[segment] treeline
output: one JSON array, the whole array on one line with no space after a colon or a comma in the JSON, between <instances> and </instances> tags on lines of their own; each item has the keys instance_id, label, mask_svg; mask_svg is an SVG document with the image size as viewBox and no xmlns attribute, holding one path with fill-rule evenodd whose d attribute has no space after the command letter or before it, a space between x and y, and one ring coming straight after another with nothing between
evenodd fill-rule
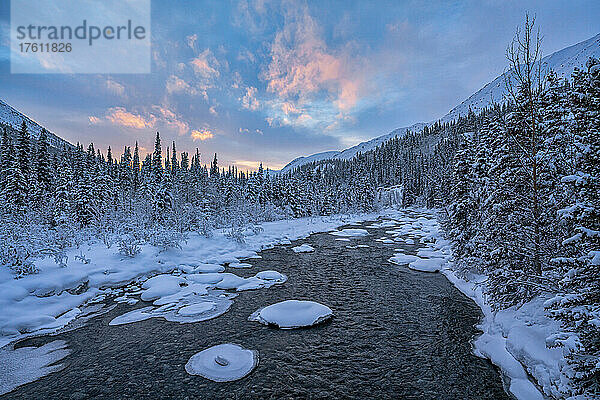
<instances>
[{"instance_id":1,"label":"treeline","mask_svg":"<svg viewBox=\"0 0 600 400\"><path fill-rule=\"evenodd\" d=\"M137 144L132 148L126 147L117 159L109 146L105 155L91 144L85 149L80 145L58 149L49 147L45 131L36 139L31 139L24 122L15 139L5 129L0 146L0 197L2 220L0 231L0 262L20 275L35 272L35 258L51 255L64 264L64 250L87 240L102 240L109 246L116 243L124 255L135 255L143 242L165 247L178 246L192 231L209 237L213 229L225 227L236 240L243 241L242 231L249 225L263 221L345 212L367 211L373 208L374 190L364 178L334 187L317 170L299 175L274 175L260 167L257 172L239 172L235 167L219 168L216 154L209 166L203 165L198 151L191 156L185 152L177 153L175 142L163 152L160 136L157 132L154 151L141 159Z\"/></svg>"}]
</instances>

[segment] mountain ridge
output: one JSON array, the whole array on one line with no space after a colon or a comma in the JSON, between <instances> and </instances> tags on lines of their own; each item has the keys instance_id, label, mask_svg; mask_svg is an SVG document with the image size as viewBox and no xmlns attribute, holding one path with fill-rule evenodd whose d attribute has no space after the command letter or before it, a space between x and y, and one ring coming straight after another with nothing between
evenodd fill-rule
<instances>
[{"instance_id":1,"label":"mountain ridge","mask_svg":"<svg viewBox=\"0 0 600 400\"><path fill-rule=\"evenodd\" d=\"M33 138L37 139L41 133L42 129L46 129L48 141L50 145L56 148L61 148L62 146L73 147L71 143L48 130L24 114L18 111L4 101L0 99L0 124L5 126L14 131L20 130L22 122L25 121L28 131Z\"/></svg>"}]
</instances>

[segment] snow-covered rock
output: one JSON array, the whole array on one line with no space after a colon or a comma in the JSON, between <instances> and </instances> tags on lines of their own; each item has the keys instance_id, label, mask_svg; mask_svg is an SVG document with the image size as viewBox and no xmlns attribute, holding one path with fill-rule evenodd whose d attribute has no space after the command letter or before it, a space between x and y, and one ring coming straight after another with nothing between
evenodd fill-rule
<instances>
[{"instance_id":1,"label":"snow-covered rock","mask_svg":"<svg viewBox=\"0 0 600 400\"><path fill-rule=\"evenodd\" d=\"M237 262L233 263L229 263L228 266L231 268L242 269L251 268L252 266L252 265L248 263L244 263Z\"/></svg>"},{"instance_id":2,"label":"snow-covered rock","mask_svg":"<svg viewBox=\"0 0 600 400\"><path fill-rule=\"evenodd\" d=\"M192 281L198 283L211 284L215 284L219 282L223 279L223 274L219 273L203 273L199 274L190 274L185 276L188 281Z\"/></svg>"},{"instance_id":3,"label":"snow-covered rock","mask_svg":"<svg viewBox=\"0 0 600 400\"><path fill-rule=\"evenodd\" d=\"M282 280L282 281L286 279L286 276L276 271L270 270L265 270L267 271L262 271L256 274L255 276L260 279L265 280Z\"/></svg>"},{"instance_id":4,"label":"snow-covered rock","mask_svg":"<svg viewBox=\"0 0 600 400\"><path fill-rule=\"evenodd\" d=\"M199 273L217 273L222 272L226 269L225 268L224 266L217 264L204 263L197 265L194 270L194 272Z\"/></svg>"},{"instance_id":5,"label":"snow-covered rock","mask_svg":"<svg viewBox=\"0 0 600 400\"><path fill-rule=\"evenodd\" d=\"M349 228L345 229L343 229L343 230L330 232L330 234L335 236L350 237L354 237L365 236L369 234L367 230L358 228Z\"/></svg>"},{"instance_id":6,"label":"snow-covered rock","mask_svg":"<svg viewBox=\"0 0 600 400\"><path fill-rule=\"evenodd\" d=\"M307 244L302 244L302 245L294 247L292 249L295 253L299 253L312 252L315 250L313 247Z\"/></svg>"},{"instance_id":7,"label":"snow-covered rock","mask_svg":"<svg viewBox=\"0 0 600 400\"><path fill-rule=\"evenodd\" d=\"M329 307L313 301L295 300L286 300L260 309L253 313L248 320L259 322L266 325L274 325L282 329L291 329L311 326L320 323L329 319L333 316L333 312Z\"/></svg>"},{"instance_id":8,"label":"snow-covered rock","mask_svg":"<svg viewBox=\"0 0 600 400\"><path fill-rule=\"evenodd\" d=\"M147 280L142 286L145 291L141 294L141 299L145 301L151 301L179 292L182 284L185 284L185 279L180 277L167 274L162 274Z\"/></svg>"},{"instance_id":9,"label":"snow-covered rock","mask_svg":"<svg viewBox=\"0 0 600 400\"><path fill-rule=\"evenodd\" d=\"M229 289L236 289L240 286L246 283L246 279L231 273L223 273L219 275L223 278L216 284L216 288L228 290Z\"/></svg>"},{"instance_id":10,"label":"snow-covered rock","mask_svg":"<svg viewBox=\"0 0 600 400\"><path fill-rule=\"evenodd\" d=\"M445 259L440 258L423 259L421 258L416 260L409 263L408 266L409 268L417 271L426 272L439 272L445 263Z\"/></svg>"},{"instance_id":11,"label":"snow-covered rock","mask_svg":"<svg viewBox=\"0 0 600 400\"><path fill-rule=\"evenodd\" d=\"M389 262L400 265L405 265L415 261L419 259L420 258L413 255L409 255L401 253L397 253L392 257L388 260Z\"/></svg>"},{"instance_id":12,"label":"snow-covered rock","mask_svg":"<svg viewBox=\"0 0 600 400\"><path fill-rule=\"evenodd\" d=\"M227 343L211 347L193 355L185 365L186 372L192 375L199 375L207 379L217 382L225 382L238 380L248 375L258 364L259 360L258 351L245 349L237 344Z\"/></svg>"},{"instance_id":13,"label":"snow-covered rock","mask_svg":"<svg viewBox=\"0 0 600 400\"><path fill-rule=\"evenodd\" d=\"M176 312L180 315L185 316L189 316L196 315L208 312L216 308L216 303L211 301L202 302L193 304L181 308Z\"/></svg>"}]
</instances>

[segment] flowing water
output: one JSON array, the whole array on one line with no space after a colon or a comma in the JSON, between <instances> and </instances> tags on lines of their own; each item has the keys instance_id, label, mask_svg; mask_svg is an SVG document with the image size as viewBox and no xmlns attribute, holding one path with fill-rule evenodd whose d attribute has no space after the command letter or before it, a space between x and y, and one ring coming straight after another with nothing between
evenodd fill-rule
<instances>
[{"instance_id":1,"label":"flowing water","mask_svg":"<svg viewBox=\"0 0 600 400\"><path fill-rule=\"evenodd\" d=\"M253 269L231 271L242 276L252 276L259 270L274 269L287 275L289 280L282 286L241 293L227 313L213 320L190 324L180 324L154 319L118 326L108 326L111 319L125 312L146 306L143 302L133 305L120 304L110 312L89 321L81 328L51 337L40 337L22 342L18 346L39 345L57 339L65 340L72 352L64 361L66 368L15 390L1 398L22 399L97 399L104 398L161 399L344 399L507 399L500 374L490 362L473 355L470 341L478 332L475 326L481 316L480 310L441 275L413 271L387 262L394 249L403 248L408 254L415 254L417 245L386 245L373 240L385 235L385 229L369 229L370 235L343 242L328 234L316 234L293 244L263 251L261 259L251 260ZM235 343L260 352L260 365L248 376L236 382L218 383L186 373L184 366L192 355L208 347L225 342ZM298 330L280 330L248 321L248 316L258 308L287 299L306 299L320 302L334 309L335 317L324 325ZM317 250L312 253L293 253L289 248L307 242ZM348 249L347 245L365 244L368 248Z\"/></svg>"}]
</instances>

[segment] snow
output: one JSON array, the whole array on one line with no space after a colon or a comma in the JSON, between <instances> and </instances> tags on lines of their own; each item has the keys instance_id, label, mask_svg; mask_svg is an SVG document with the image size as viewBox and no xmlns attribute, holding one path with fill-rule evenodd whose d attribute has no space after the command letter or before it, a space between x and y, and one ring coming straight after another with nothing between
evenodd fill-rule
<instances>
[{"instance_id":1,"label":"snow","mask_svg":"<svg viewBox=\"0 0 600 400\"><path fill-rule=\"evenodd\" d=\"M168 321L182 323L193 323L207 320L218 317L228 311L233 302L232 298L236 295L225 295L218 291L210 294L197 296L190 295L189 291L176 298L172 298L165 301L155 302L155 306L150 306L144 307L130 311L111 320L109 324L113 326L133 323L153 318L163 318Z\"/></svg>"},{"instance_id":2,"label":"snow","mask_svg":"<svg viewBox=\"0 0 600 400\"><path fill-rule=\"evenodd\" d=\"M313 247L307 244L302 244L302 245L294 247L292 249L295 253L299 253L312 252L315 250Z\"/></svg>"},{"instance_id":3,"label":"snow","mask_svg":"<svg viewBox=\"0 0 600 400\"><path fill-rule=\"evenodd\" d=\"M181 285L186 282L184 278L170 275L159 275L148 280L141 286L145 289L140 298L145 301L152 301L162 297L174 294L181 290Z\"/></svg>"},{"instance_id":4,"label":"snow","mask_svg":"<svg viewBox=\"0 0 600 400\"><path fill-rule=\"evenodd\" d=\"M240 286L246 283L246 279L231 273L221 273L222 279L215 285L219 289L236 289Z\"/></svg>"},{"instance_id":5,"label":"snow","mask_svg":"<svg viewBox=\"0 0 600 400\"><path fill-rule=\"evenodd\" d=\"M33 137L38 138L43 128L42 126L28 117L18 111L0 99L0 122L9 125L15 130L19 130L23 120L25 121L28 130L32 135ZM61 146L74 147L69 143L48 130L47 137L48 141L51 145L57 148L63 148Z\"/></svg>"},{"instance_id":6,"label":"snow","mask_svg":"<svg viewBox=\"0 0 600 400\"><path fill-rule=\"evenodd\" d=\"M34 381L53 372L60 371L65 366L56 363L66 357L70 352L67 348L65 340L56 340L39 347L23 347L15 349L10 345L0 348L0 383L0 395L5 394L24 384Z\"/></svg>"},{"instance_id":7,"label":"snow","mask_svg":"<svg viewBox=\"0 0 600 400\"><path fill-rule=\"evenodd\" d=\"M452 269L446 269L442 271L452 283L479 305L485 315L478 327L485 333L474 341L475 353L488 358L495 364L509 377L511 382L509 389L518 399L529 399L542 398L537 389L529 380L525 371L533 376L546 395L562 399L569 384L568 375L572 372L566 362L564 350L559 348L547 348L545 338L560 331L560 324L546 316L543 304L547 297L539 296L519 307L513 307L493 313L481 289L487 277L479 275L471 275L467 281L458 277Z\"/></svg>"},{"instance_id":8,"label":"snow","mask_svg":"<svg viewBox=\"0 0 600 400\"><path fill-rule=\"evenodd\" d=\"M336 231L330 232L331 235L345 237L356 237L365 236L369 234L367 230L358 228L348 228L340 231Z\"/></svg>"},{"instance_id":9,"label":"snow","mask_svg":"<svg viewBox=\"0 0 600 400\"><path fill-rule=\"evenodd\" d=\"M216 308L216 303L209 301L197 303L187 306L181 308L176 312L180 315L185 316L189 316L196 315L208 312Z\"/></svg>"},{"instance_id":10,"label":"snow","mask_svg":"<svg viewBox=\"0 0 600 400\"><path fill-rule=\"evenodd\" d=\"M194 271L200 273L208 273L212 272L214 273L223 272L225 269L225 267L221 265L216 264L212 264L204 263L196 266L195 265Z\"/></svg>"},{"instance_id":11,"label":"snow","mask_svg":"<svg viewBox=\"0 0 600 400\"><path fill-rule=\"evenodd\" d=\"M194 274L186 275L186 279L189 281L192 281L196 283L213 284L220 282L223 278L225 274L217 273L204 273L200 274Z\"/></svg>"},{"instance_id":12,"label":"snow","mask_svg":"<svg viewBox=\"0 0 600 400\"><path fill-rule=\"evenodd\" d=\"M251 268L252 266L252 265L248 263L244 263L234 262L235 263L230 263L227 265L231 268L235 268L239 269L246 268Z\"/></svg>"},{"instance_id":13,"label":"snow","mask_svg":"<svg viewBox=\"0 0 600 400\"><path fill-rule=\"evenodd\" d=\"M327 232L340 226L377 218L376 213L274 221L261 224L262 232L245 232L245 246L227 237L227 229L215 230L212 239L192 234L182 248L163 251L150 245L143 245L140 254L133 258L123 257L114 246L110 248L101 243L83 243L80 247L66 250L69 262L67 267L59 267L49 258L35 261L40 272L15 280L7 267L0 270L0 346L33 335L55 332L75 320L81 313L81 309L86 303L111 293L112 288L122 287L136 281L142 282L149 277L181 272L179 277L159 278L147 284L142 293L145 299L161 302L168 300L181 306L170 312L139 313L132 319L149 318L162 314L173 320L184 318L176 313L177 309L192 302L191 298L199 299L202 295L193 295L194 291L199 292L218 289L237 290L240 285L268 287L279 280L269 280L256 277L250 281L232 274L222 273L226 269L220 264L231 263L257 256L258 251L303 238L318 232ZM130 293L119 293L120 301L133 303L138 300ZM90 260L86 265L74 258L81 254ZM186 291L181 282L192 288Z\"/></svg>"},{"instance_id":14,"label":"snow","mask_svg":"<svg viewBox=\"0 0 600 400\"><path fill-rule=\"evenodd\" d=\"M415 261L419 258L413 255L409 255L401 253L397 253L392 257L388 260L389 262L400 265L405 265Z\"/></svg>"},{"instance_id":15,"label":"snow","mask_svg":"<svg viewBox=\"0 0 600 400\"><path fill-rule=\"evenodd\" d=\"M262 271L256 274L256 277L263 280L284 280L286 279L285 275L282 274L276 271L270 270L265 270L267 271Z\"/></svg>"},{"instance_id":16,"label":"snow","mask_svg":"<svg viewBox=\"0 0 600 400\"><path fill-rule=\"evenodd\" d=\"M217 382L225 382L238 380L246 376L258 365L259 359L258 352L254 350L248 350L236 344L227 343L211 347L193 355L185 365L186 373L193 375L199 375L207 379Z\"/></svg>"},{"instance_id":17,"label":"snow","mask_svg":"<svg viewBox=\"0 0 600 400\"><path fill-rule=\"evenodd\" d=\"M365 248L369 248L369 246L367 245L360 244L358 245L350 245L346 246L346 248L351 249Z\"/></svg>"},{"instance_id":18,"label":"snow","mask_svg":"<svg viewBox=\"0 0 600 400\"><path fill-rule=\"evenodd\" d=\"M442 267L445 263L444 259L437 258L427 259L420 258L416 260L409 263L408 266L409 268L417 271L426 272L439 272Z\"/></svg>"},{"instance_id":19,"label":"snow","mask_svg":"<svg viewBox=\"0 0 600 400\"><path fill-rule=\"evenodd\" d=\"M295 300L286 300L260 309L253 313L248 320L259 322L266 325L275 325L282 329L291 329L312 326L327 320L333 316L333 312L329 307L313 301Z\"/></svg>"}]
</instances>

